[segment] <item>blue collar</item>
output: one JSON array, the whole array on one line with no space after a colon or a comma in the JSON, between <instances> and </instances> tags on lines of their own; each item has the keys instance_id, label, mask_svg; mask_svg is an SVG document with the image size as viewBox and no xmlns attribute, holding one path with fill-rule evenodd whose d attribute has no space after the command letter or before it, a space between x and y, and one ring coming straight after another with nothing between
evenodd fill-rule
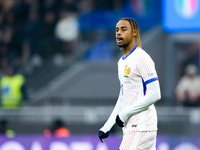
<instances>
[{"instance_id":1,"label":"blue collar","mask_svg":"<svg viewBox=\"0 0 200 150\"><path fill-rule=\"evenodd\" d=\"M135 47L129 52L130 53L125 56L126 57L122 56L122 59L125 60L130 54L134 52L134 51L138 46L136 44Z\"/></svg>"}]
</instances>

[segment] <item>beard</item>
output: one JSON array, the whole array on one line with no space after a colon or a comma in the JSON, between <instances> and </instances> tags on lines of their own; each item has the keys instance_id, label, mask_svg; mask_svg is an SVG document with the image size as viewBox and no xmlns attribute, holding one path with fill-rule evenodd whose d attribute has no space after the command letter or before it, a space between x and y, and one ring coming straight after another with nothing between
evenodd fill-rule
<instances>
[{"instance_id":1,"label":"beard","mask_svg":"<svg viewBox=\"0 0 200 150\"><path fill-rule=\"evenodd\" d=\"M119 50L122 50L128 46L130 44L128 43L124 43L126 44L119 45L117 46L121 49Z\"/></svg>"}]
</instances>

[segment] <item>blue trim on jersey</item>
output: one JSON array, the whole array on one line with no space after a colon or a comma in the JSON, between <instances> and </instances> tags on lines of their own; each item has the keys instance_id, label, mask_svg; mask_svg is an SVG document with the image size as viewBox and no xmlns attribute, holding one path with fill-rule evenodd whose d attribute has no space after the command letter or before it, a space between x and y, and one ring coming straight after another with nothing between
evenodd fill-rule
<instances>
[{"instance_id":1,"label":"blue trim on jersey","mask_svg":"<svg viewBox=\"0 0 200 150\"><path fill-rule=\"evenodd\" d=\"M150 79L144 82L145 86L146 85L156 80L158 80L158 77L157 77Z\"/></svg>"},{"instance_id":2,"label":"blue trim on jersey","mask_svg":"<svg viewBox=\"0 0 200 150\"><path fill-rule=\"evenodd\" d=\"M124 60L135 50L138 46L136 44L135 47L130 51L132 52L128 52L130 53L124 57L123 55L122 57L123 61Z\"/></svg>"}]
</instances>

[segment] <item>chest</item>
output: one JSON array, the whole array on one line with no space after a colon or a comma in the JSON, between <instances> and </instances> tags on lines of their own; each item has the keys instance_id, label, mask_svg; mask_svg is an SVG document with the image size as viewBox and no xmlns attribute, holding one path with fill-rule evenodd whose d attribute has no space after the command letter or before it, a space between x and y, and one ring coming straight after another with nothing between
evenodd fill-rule
<instances>
[{"instance_id":1,"label":"chest","mask_svg":"<svg viewBox=\"0 0 200 150\"><path fill-rule=\"evenodd\" d=\"M136 58L135 60L133 59L128 59L126 60L122 60L119 65L118 68L118 73L120 82L126 83L133 82L137 82L139 77L140 79L141 77L139 71L139 69L137 63L138 63Z\"/></svg>"}]
</instances>

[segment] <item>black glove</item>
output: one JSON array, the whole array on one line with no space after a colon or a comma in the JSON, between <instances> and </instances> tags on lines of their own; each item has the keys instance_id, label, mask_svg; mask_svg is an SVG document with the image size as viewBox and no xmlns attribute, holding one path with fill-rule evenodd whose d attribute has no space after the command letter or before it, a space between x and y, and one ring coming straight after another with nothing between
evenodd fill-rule
<instances>
[{"instance_id":1,"label":"black glove","mask_svg":"<svg viewBox=\"0 0 200 150\"><path fill-rule=\"evenodd\" d=\"M108 137L109 135L109 131L105 133L103 131L99 130L98 134L99 138L103 144L103 141L104 143L103 139Z\"/></svg>"},{"instance_id":2,"label":"black glove","mask_svg":"<svg viewBox=\"0 0 200 150\"><path fill-rule=\"evenodd\" d=\"M124 127L124 121L123 123L119 117L119 115L117 115L116 120L117 125L120 127Z\"/></svg>"}]
</instances>

